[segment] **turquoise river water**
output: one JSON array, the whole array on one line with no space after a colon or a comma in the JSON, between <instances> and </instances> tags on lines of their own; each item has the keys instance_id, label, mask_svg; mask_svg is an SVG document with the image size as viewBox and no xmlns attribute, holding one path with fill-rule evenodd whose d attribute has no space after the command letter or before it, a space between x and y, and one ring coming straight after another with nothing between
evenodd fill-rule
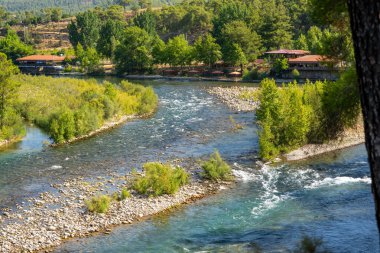
<instances>
[{"instance_id":1,"label":"turquoise river water","mask_svg":"<svg viewBox=\"0 0 380 253\"><path fill-rule=\"evenodd\" d=\"M204 90L205 86L223 84L150 81L145 84L153 85L160 98L159 110L152 118L134 121L84 141L57 148L46 147L47 136L36 128L29 128L27 139L0 152L0 207L11 207L25 198L50 189L52 183L80 176L88 178L104 175L114 172L125 173L147 161L166 160L177 158L205 158L217 148L228 162L233 165L238 182L234 188L172 211L139 223L114 229L110 235L96 235L92 237L68 241L54 252L255 252L257 248L264 252L290 252L305 235L322 239L324 247L331 252L379 252L379 239L374 216L374 207L371 194L369 169L364 144L341 151L300 162L261 167L257 165L257 129L254 123L254 113L234 113ZM243 130L233 132L229 116L244 126Z\"/></svg>"}]
</instances>

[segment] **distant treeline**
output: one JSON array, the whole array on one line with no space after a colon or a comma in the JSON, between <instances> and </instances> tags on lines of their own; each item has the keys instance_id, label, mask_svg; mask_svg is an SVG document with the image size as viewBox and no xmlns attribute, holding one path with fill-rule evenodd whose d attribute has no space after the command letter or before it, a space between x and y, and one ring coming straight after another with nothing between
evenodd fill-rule
<instances>
[{"instance_id":1,"label":"distant treeline","mask_svg":"<svg viewBox=\"0 0 380 253\"><path fill-rule=\"evenodd\" d=\"M59 7L63 9L63 11L71 14L73 13L77 13L86 9L92 8L98 6L105 7L114 4L118 4L119 0L3 0L0 2L0 6L2 6L7 10L12 12L23 11L38 11L42 9L55 7ZM180 1L178 0L153 0L152 2L153 6L160 6L164 4L172 4Z\"/></svg>"}]
</instances>

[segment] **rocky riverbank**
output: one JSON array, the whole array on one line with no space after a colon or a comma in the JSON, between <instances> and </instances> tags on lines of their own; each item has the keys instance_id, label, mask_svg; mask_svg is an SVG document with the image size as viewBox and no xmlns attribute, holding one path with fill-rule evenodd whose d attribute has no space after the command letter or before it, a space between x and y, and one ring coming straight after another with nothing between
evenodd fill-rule
<instances>
[{"instance_id":1,"label":"rocky riverbank","mask_svg":"<svg viewBox=\"0 0 380 253\"><path fill-rule=\"evenodd\" d=\"M181 188L176 194L157 197L149 197L140 195L132 191L132 197L119 202L113 202L107 214L93 214L88 212L85 206L85 201L93 196L103 194L111 194L129 185L132 179L131 175L119 175L115 174L107 178L98 177L97 179L89 181L82 178L72 179L61 184L52 185L53 191L42 193L36 198L31 198L19 205L13 210L4 210L0 218L0 252L33 252L52 249L70 238L85 237L97 232L109 233L114 226L124 224L130 224L149 217L179 205L191 202L195 200L229 187L232 183L228 182L216 183L202 180L199 176L200 167L192 167L188 169L192 176L191 183Z\"/></svg>"},{"instance_id":2,"label":"rocky riverbank","mask_svg":"<svg viewBox=\"0 0 380 253\"><path fill-rule=\"evenodd\" d=\"M363 125L364 124L360 123L354 128L346 130L338 139L329 141L329 142L322 144L308 144L300 148L290 152L283 156L283 160L288 161L293 161L302 160L314 156L334 151L342 149L361 144L365 142L365 137Z\"/></svg>"},{"instance_id":3,"label":"rocky riverbank","mask_svg":"<svg viewBox=\"0 0 380 253\"><path fill-rule=\"evenodd\" d=\"M232 86L234 87L215 87L207 88L207 91L211 94L215 96L223 102L234 111L242 112L246 112L253 111L258 107L259 103L254 97L254 93L259 89L256 87Z\"/></svg>"},{"instance_id":4,"label":"rocky riverbank","mask_svg":"<svg viewBox=\"0 0 380 253\"><path fill-rule=\"evenodd\" d=\"M17 137L7 140L4 140L0 141L0 149L5 147L6 148L8 146L17 142L20 142L21 141L23 137L19 137L21 136Z\"/></svg>"}]
</instances>

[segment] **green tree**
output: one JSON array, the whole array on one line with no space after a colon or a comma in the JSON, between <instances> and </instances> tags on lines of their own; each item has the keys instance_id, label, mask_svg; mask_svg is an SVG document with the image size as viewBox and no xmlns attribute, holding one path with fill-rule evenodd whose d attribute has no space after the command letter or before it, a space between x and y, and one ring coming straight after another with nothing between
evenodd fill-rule
<instances>
[{"instance_id":1,"label":"green tree","mask_svg":"<svg viewBox=\"0 0 380 253\"><path fill-rule=\"evenodd\" d=\"M8 60L6 54L0 53L0 108L0 139L13 137L13 133L14 134L18 133L13 131L13 128L20 125L20 118L15 112L13 107L19 85L11 80L10 78L14 75L18 73L18 68L13 64L11 60ZM7 131L9 133L3 133Z\"/></svg>"},{"instance_id":2,"label":"green tree","mask_svg":"<svg viewBox=\"0 0 380 253\"><path fill-rule=\"evenodd\" d=\"M142 71L149 70L152 65L152 37L144 30L138 27L134 26L132 27L128 27L125 32L123 38L121 42L116 48L115 52L114 61L116 65L116 69L119 74L130 73L136 71Z\"/></svg>"},{"instance_id":3,"label":"green tree","mask_svg":"<svg viewBox=\"0 0 380 253\"><path fill-rule=\"evenodd\" d=\"M149 33L150 35L154 35L157 33L156 30L156 26L157 26L156 22L157 17L156 16L151 10L147 10L147 11L141 13L136 16L133 20L134 25L139 27L143 29Z\"/></svg>"},{"instance_id":4,"label":"green tree","mask_svg":"<svg viewBox=\"0 0 380 253\"><path fill-rule=\"evenodd\" d=\"M213 20L213 26L214 24L213 35L220 44L224 38L222 31L225 25L234 21L241 21L245 23L248 28L252 29L260 25L260 18L258 10L256 8L258 4L257 1L248 1L252 3L249 4L242 1L227 1L219 4L220 11L217 16Z\"/></svg>"},{"instance_id":5,"label":"green tree","mask_svg":"<svg viewBox=\"0 0 380 253\"><path fill-rule=\"evenodd\" d=\"M8 58L14 61L18 58L35 53L32 47L27 45L20 40L15 31L9 29L8 28L6 37L2 39L0 39L0 52L6 54Z\"/></svg>"},{"instance_id":6,"label":"green tree","mask_svg":"<svg viewBox=\"0 0 380 253\"><path fill-rule=\"evenodd\" d=\"M164 6L161 11L159 17L159 22L158 29L159 29L161 33L167 33L171 32L172 33L176 32L182 28L181 26L181 22L183 18L186 14L186 10L181 6Z\"/></svg>"},{"instance_id":7,"label":"green tree","mask_svg":"<svg viewBox=\"0 0 380 253\"><path fill-rule=\"evenodd\" d=\"M292 40L293 36L292 30L292 26L290 22L290 18L287 13L287 11L282 1L277 2L274 0L270 0L263 5L261 12L263 16L263 23L261 27L259 33L263 39L264 45L267 49L271 49L290 48L293 44Z\"/></svg>"},{"instance_id":8,"label":"green tree","mask_svg":"<svg viewBox=\"0 0 380 253\"><path fill-rule=\"evenodd\" d=\"M209 65L209 67L210 67L218 61L222 59L222 55L221 48L216 42L216 39L211 36L209 34L202 38L200 36L196 42L195 41L194 48L194 52L195 60L202 62Z\"/></svg>"},{"instance_id":9,"label":"green tree","mask_svg":"<svg viewBox=\"0 0 380 253\"><path fill-rule=\"evenodd\" d=\"M139 5L141 9L150 8L152 5L152 1L150 0L138 0L138 5Z\"/></svg>"},{"instance_id":10,"label":"green tree","mask_svg":"<svg viewBox=\"0 0 380 253\"><path fill-rule=\"evenodd\" d=\"M308 30L307 35L307 41L308 47L311 52L315 54L322 54L323 50L323 44L322 40L324 35L320 28L316 26L313 26Z\"/></svg>"},{"instance_id":11,"label":"green tree","mask_svg":"<svg viewBox=\"0 0 380 253\"><path fill-rule=\"evenodd\" d=\"M280 116L280 112L282 105L280 101L280 95L277 87L275 81L267 79L264 79L260 84L260 91L259 96L260 106L256 112L257 121L260 127L259 134L259 150L260 156L264 159L270 159L277 156L279 153L278 147L276 146L277 142L277 133L275 124L279 122Z\"/></svg>"},{"instance_id":12,"label":"green tree","mask_svg":"<svg viewBox=\"0 0 380 253\"><path fill-rule=\"evenodd\" d=\"M53 8L51 11L51 21L56 22L60 21L62 18L63 12L61 8Z\"/></svg>"},{"instance_id":13,"label":"green tree","mask_svg":"<svg viewBox=\"0 0 380 253\"><path fill-rule=\"evenodd\" d=\"M80 63L83 70L87 73L92 73L99 72L100 70L99 63L100 65L100 57L96 49L92 48L88 48L84 50L80 43L77 47L76 53L76 57L77 59Z\"/></svg>"},{"instance_id":14,"label":"green tree","mask_svg":"<svg viewBox=\"0 0 380 253\"><path fill-rule=\"evenodd\" d=\"M75 128L75 119L74 115L72 111L68 109L62 109L61 111L53 115L52 116L50 120L50 127L49 132L55 143L63 143L66 141L72 140L75 136L76 129Z\"/></svg>"},{"instance_id":15,"label":"green tree","mask_svg":"<svg viewBox=\"0 0 380 253\"><path fill-rule=\"evenodd\" d=\"M108 19L102 26L100 32L101 35L97 43L97 49L99 53L108 58L113 58L115 50L117 46L120 42L122 39L124 32L125 27L125 23L117 20Z\"/></svg>"},{"instance_id":16,"label":"green tree","mask_svg":"<svg viewBox=\"0 0 380 253\"><path fill-rule=\"evenodd\" d=\"M199 6L195 5L188 8L186 13L182 19L180 23L182 29L181 30L186 33L196 33L194 32L200 31L207 32L211 30L212 26L212 14L204 9L204 7Z\"/></svg>"},{"instance_id":17,"label":"green tree","mask_svg":"<svg viewBox=\"0 0 380 253\"><path fill-rule=\"evenodd\" d=\"M296 41L295 40L294 47L297 49L304 50L308 51L309 50L308 43L306 36L303 34L301 34Z\"/></svg>"},{"instance_id":18,"label":"green tree","mask_svg":"<svg viewBox=\"0 0 380 253\"><path fill-rule=\"evenodd\" d=\"M255 32L248 28L245 22L241 21L232 21L224 26L221 32L222 38L223 51L225 51L229 46L233 44L237 44L243 51L248 61L251 61L257 58L261 51L261 39L259 35Z\"/></svg>"},{"instance_id":19,"label":"green tree","mask_svg":"<svg viewBox=\"0 0 380 253\"><path fill-rule=\"evenodd\" d=\"M243 70L243 65L247 64L247 59L242 49L238 44L234 43L233 44L226 46L223 53L223 58L225 62L233 66L241 66Z\"/></svg>"},{"instance_id":20,"label":"green tree","mask_svg":"<svg viewBox=\"0 0 380 253\"><path fill-rule=\"evenodd\" d=\"M157 35L156 35L153 42L152 54L153 58L153 63L158 64L164 64L168 62L167 56L166 53L166 45L164 41Z\"/></svg>"},{"instance_id":21,"label":"green tree","mask_svg":"<svg viewBox=\"0 0 380 253\"><path fill-rule=\"evenodd\" d=\"M75 20L74 20L68 25L69 37L71 43L75 48L79 43L86 49L90 47L96 48L97 43L100 36L100 27L101 23L100 19L97 14L91 11L87 11L77 15Z\"/></svg>"},{"instance_id":22,"label":"green tree","mask_svg":"<svg viewBox=\"0 0 380 253\"><path fill-rule=\"evenodd\" d=\"M288 63L288 59L284 58L277 58L273 64L273 69L276 74L276 75L280 75L283 72L287 70L288 70L289 66Z\"/></svg>"},{"instance_id":23,"label":"green tree","mask_svg":"<svg viewBox=\"0 0 380 253\"><path fill-rule=\"evenodd\" d=\"M134 0L117 0L116 3L123 6L124 7L124 11L126 11L127 6L130 6L133 1Z\"/></svg>"},{"instance_id":24,"label":"green tree","mask_svg":"<svg viewBox=\"0 0 380 253\"><path fill-rule=\"evenodd\" d=\"M183 34L178 36L177 36L169 40L166 46L166 51L167 63L171 65L172 66L181 66L181 67L191 63L192 59L192 48L189 44L184 35Z\"/></svg>"}]
</instances>

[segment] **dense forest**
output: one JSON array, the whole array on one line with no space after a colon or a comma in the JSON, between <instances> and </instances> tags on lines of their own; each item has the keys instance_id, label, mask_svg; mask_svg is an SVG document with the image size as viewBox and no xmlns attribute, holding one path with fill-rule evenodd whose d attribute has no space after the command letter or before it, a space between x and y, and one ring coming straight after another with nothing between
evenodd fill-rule
<instances>
[{"instance_id":1,"label":"dense forest","mask_svg":"<svg viewBox=\"0 0 380 253\"><path fill-rule=\"evenodd\" d=\"M62 8L65 12L70 13L76 13L82 11L86 9L92 8L97 6L104 7L121 2L118 0L1 0L0 5L9 11L13 12L20 11L38 11L47 8L58 7ZM178 0L153 0L152 3L153 6L160 6L164 4L168 4L169 5L180 1Z\"/></svg>"},{"instance_id":2,"label":"dense forest","mask_svg":"<svg viewBox=\"0 0 380 253\"><path fill-rule=\"evenodd\" d=\"M207 64L211 67L219 60L230 66L243 66L261 56L265 51L282 48L294 48L308 50L313 54L321 54L347 61L351 61L353 52L350 42L350 34L346 27L323 24L316 18L308 0L293 0L284 2L279 0L264 1L260 0L250 1L237 0L231 1L220 1L190 0L171 6L165 6L158 10L149 8L143 12L136 12L133 18L126 20L122 9L115 6L105 9L99 8L79 13L74 21L68 26L70 41L80 59L87 54L93 59L106 58L113 60L119 74L138 72L142 73L151 71L156 65L167 65L178 67L188 66L195 62ZM280 60L277 64L282 71L284 64ZM138 1L143 7L144 1Z\"/></svg>"},{"instance_id":3,"label":"dense forest","mask_svg":"<svg viewBox=\"0 0 380 253\"><path fill-rule=\"evenodd\" d=\"M68 35L72 48L54 53L70 55L65 72L79 71L89 74L101 74L104 70L100 62L107 60L114 65L116 74L121 75L138 73L143 74L153 73L155 69L167 66L181 70L189 66L200 66L211 71L220 60L225 67L240 69L246 79L263 79L268 76L277 77L277 72L286 71L288 67L287 58L279 58L271 61L270 71L263 73L254 68L247 68L266 51L281 48L309 50L313 54L325 55L335 62L343 62L347 68L341 72L346 72L337 83L324 82L306 85L301 89L294 85L282 90L276 90L274 82L264 81L261 97L262 106L258 113L261 157L268 159L308 143L322 142L332 138L337 138L344 129L355 125L359 111L355 71L350 67L354 64L352 43L346 8L340 8L334 17L326 17L325 10L320 8L317 0L255 0L251 1L239 0L222 1L218 0L186 0L174 5L166 5L159 9L150 8L152 2L144 0L123 0L114 5L103 8L98 7L78 13L67 26ZM9 27L5 37L0 40L0 51L13 61L18 57L33 53L32 48L19 39ZM48 20L53 20L53 12L45 12ZM126 8L131 8L133 12L126 14Z\"/></svg>"}]
</instances>

